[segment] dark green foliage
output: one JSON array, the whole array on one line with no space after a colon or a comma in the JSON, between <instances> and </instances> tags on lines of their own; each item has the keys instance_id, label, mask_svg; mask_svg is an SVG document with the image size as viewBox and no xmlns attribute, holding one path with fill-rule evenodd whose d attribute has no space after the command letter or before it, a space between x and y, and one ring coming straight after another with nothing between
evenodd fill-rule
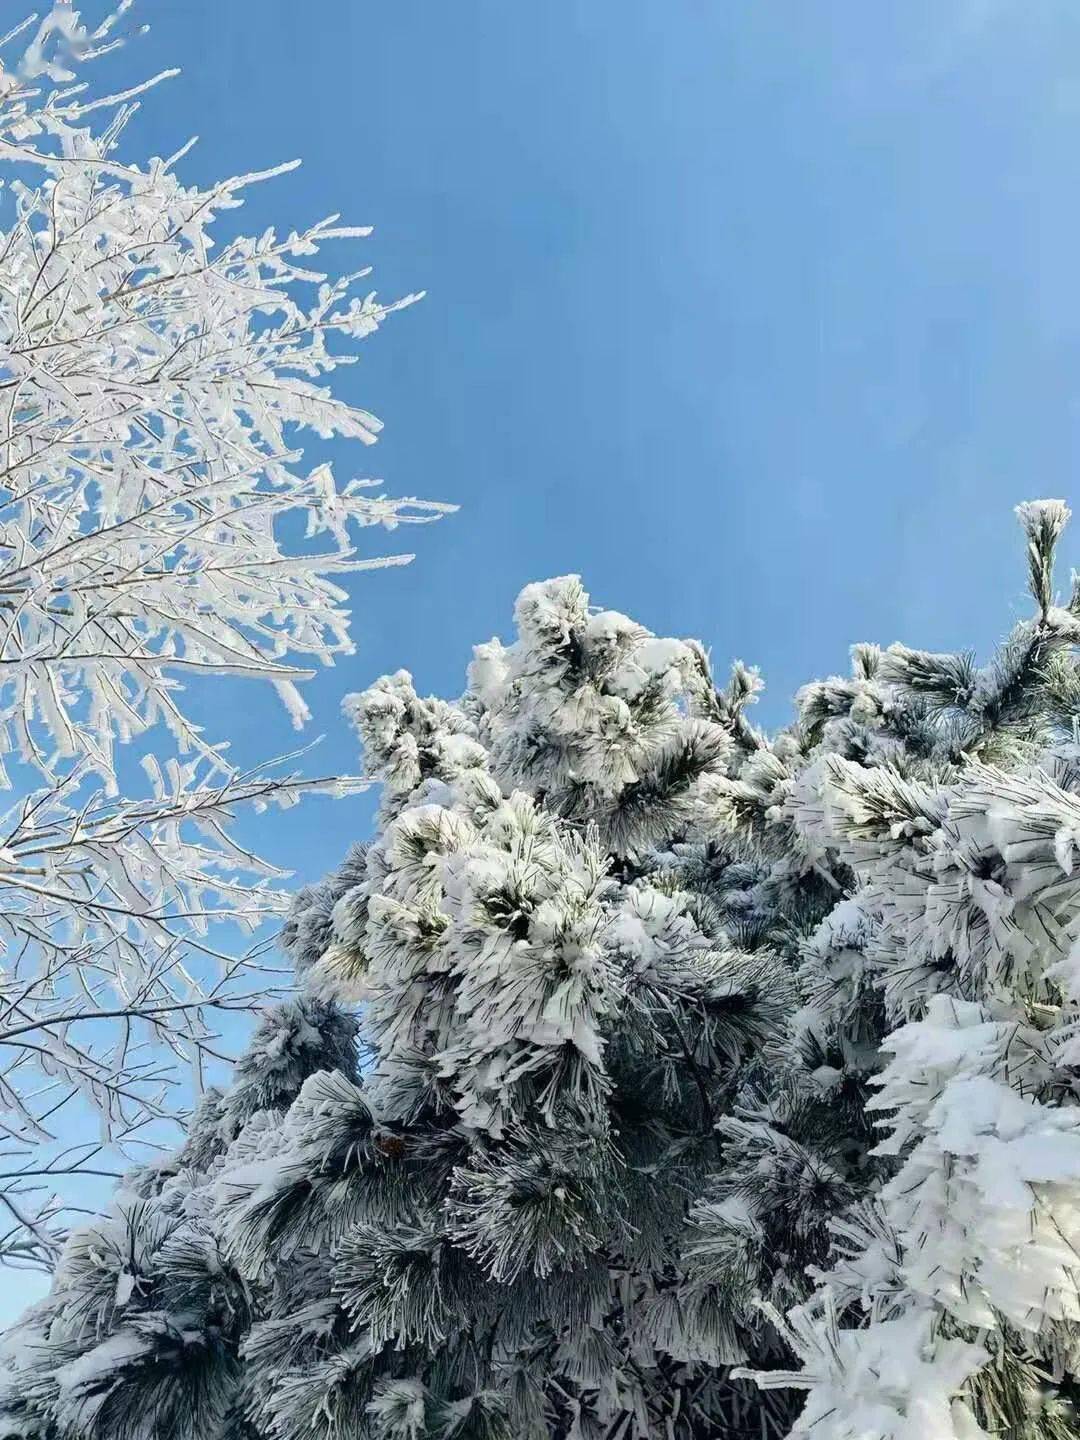
<instances>
[{"instance_id":1,"label":"dark green foliage","mask_svg":"<svg viewBox=\"0 0 1080 1440\"><path fill-rule=\"evenodd\" d=\"M322 884L301 892L283 938L309 988L264 1017L228 1089L205 1095L180 1154L128 1176L108 1216L73 1237L51 1295L32 1317L0 1398L3 1440L529 1440L782 1440L799 1418L801 1391L756 1386L741 1370L793 1370L802 1334L824 1335L839 1368L841 1331L869 1327L860 1264L871 1264L877 1320L905 1314L904 1252L878 1201L902 1156L879 1152L882 1040L939 994L979 1000L991 961L969 944L991 923L970 897L1004 894L1009 868L1001 847L967 844L960 828L1013 780L975 759L1016 766L1048 737L1058 742L1056 785L1075 789L1080 763L1065 744L1080 710L1075 616L1052 602L1055 513L1024 513L1036 616L1017 627L990 664L903 647L855 646L851 672L802 689L793 725L770 739L745 718L760 681L741 663L718 689L700 645L658 639L620 615L595 611L573 577L527 588L518 603L516 644L480 646L460 704L418 698L403 671L350 702L384 793L378 835ZM963 1391L978 1423L1013 1440L1063 1440L1075 1430L1070 1360L1009 1330ZM964 915L949 946L896 942L891 926L939 890ZM1041 826L1024 839L1051 878L1043 853L1071 836L1072 802L1030 784ZM1012 1050L1056 1104L1072 1095L1070 1073L1044 1056L1034 1023ZM809 1320L823 1275L840 1295ZM362 1074L348 997L361 1001ZM1043 983L1039 1025L1061 995ZM1008 979L1017 961L990 955Z\"/></svg>"}]
</instances>

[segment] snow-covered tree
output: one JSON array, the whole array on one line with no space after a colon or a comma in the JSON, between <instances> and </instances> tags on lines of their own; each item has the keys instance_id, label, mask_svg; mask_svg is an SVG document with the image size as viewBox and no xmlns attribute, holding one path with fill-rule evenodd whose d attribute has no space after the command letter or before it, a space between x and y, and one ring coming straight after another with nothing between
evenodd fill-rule
<instances>
[{"instance_id":1,"label":"snow-covered tree","mask_svg":"<svg viewBox=\"0 0 1080 1440\"><path fill-rule=\"evenodd\" d=\"M1061 1440L1076 1434L1080 1349L1080 1111L1077 1107L1077 932L1080 928L1080 883L1075 865L1080 834L1080 697L1076 652L1080 636L1080 585L1064 608L1055 605L1052 557L1069 512L1060 501L1020 505L1036 613L1016 627L990 666L977 672L969 657L890 649L877 670L891 692L922 697L936 741L922 764L900 755L882 763L834 751L811 767L817 799L799 821L802 832L850 873L851 902L863 918L860 966L884 1007L868 1113L882 1135L874 1152L886 1169L871 1191L829 1221L832 1242L824 1266L814 1267L815 1292L784 1317L767 1303L764 1311L804 1368L757 1376L766 1387L796 1385L809 1393L796 1433L824 1440L931 1435L958 1440L1002 1434L1029 1440Z\"/></svg>"},{"instance_id":2,"label":"snow-covered tree","mask_svg":"<svg viewBox=\"0 0 1080 1440\"><path fill-rule=\"evenodd\" d=\"M169 1110L164 1090L175 1062L201 1069L219 1010L248 1005L267 983L206 933L215 916L252 928L284 904L271 868L229 837L227 824L238 805L292 804L305 790L344 788L271 768L251 771L231 761L224 737L205 733L183 687L209 675L270 683L299 727L307 716L296 682L350 649L343 576L397 560L359 559L351 547L356 528L432 518L443 507L379 497L365 479L338 483L328 465L303 464L301 433L373 442L380 423L321 384L402 301L390 305L355 289L359 274L330 280L312 266L324 243L365 234L327 219L304 231L213 241L215 223L265 171L202 188L182 185L174 157L134 165L117 148L142 87L94 98L77 76L83 64L117 45L127 3L95 28L64 4L15 28L0 48L0 785L9 792L0 832L0 1259L49 1265L59 1248L51 1188L56 1175L96 1166L101 1143L122 1143ZM89 1102L103 1123L89 1145L66 1146L72 1108Z\"/></svg>"},{"instance_id":3,"label":"snow-covered tree","mask_svg":"<svg viewBox=\"0 0 1080 1440\"><path fill-rule=\"evenodd\" d=\"M71 1236L50 1293L7 1338L0 1384L0 1440L468 1440L639 1440L811 1436L816 1440L1062 1440L1077 1433L1072 1401L1079 1366L1080 1110L1076 1103L1080 814L1079 603L1054 604L1052 555L1068 512L1059 501L1022 506L1036 608L983 669L967 657L856 645L851 672L804 688L791 726L770 739L749 722L759 678L740 663L719 687L699 644L658 638L620 614L595 609L574 577L527 587L517 603L515 641L479 646L459 702L420 698L402 671L346 702L384 795L376 834L323 883L298 895L284 938L301 980L298 996L267 1013L229 1088L207 1093L180 1153L127 1175L105 1216Z\"/></svg>"}]
</instances>

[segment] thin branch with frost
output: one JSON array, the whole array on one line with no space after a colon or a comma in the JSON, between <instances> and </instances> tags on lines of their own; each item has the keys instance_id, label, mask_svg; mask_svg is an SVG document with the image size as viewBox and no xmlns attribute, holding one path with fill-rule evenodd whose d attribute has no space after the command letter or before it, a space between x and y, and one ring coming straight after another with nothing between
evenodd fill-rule
<instances>
[{"instance_id":1,"label":"thin branch with frost","mask_svg":"<svg viewBox=\"0 0 1080 1440\"><path fill-rule=\"evenodd\" d=\"M311 791L347 793L351 782L239 770L188 713L181 681L186 675L256 678L273 686L298 729L309 716L297 683L351 650L343 575L410 559L357 557L352 546L357 528L428 522L453 507L384 497L366 477L339 482L329 464L304 465L299 433L373 443L381 422L332 393L324 382L388 316L419 297L386 302L358 288L368 270L334 279L316 265L322 246L368 235L331 215L304 230L214 241L214 220L240 205L246 187L292 168L290 163L194 189L181 185L173 168L189 147L140 167L118 157L117 143L141 96L173 71L98 97L77 77L83 64L117 46L128 0L95 28L62 3L0 39L0 451L0 785L15 797L0 825L0 1133L31 1158L0 1173L10 1228L0 1231L0 1258L50 1263L60 1218L44 1180L74 1167L33 1149L63 1142L50 1117L87 1102L101 1115L102 1144L118 1144L171 1113L177 1063L192 1067L196 1083L219 1049L212 1015L254 1005L274 983L259 968L259 949L238 959L208 940L213 919L253 930L283 908L275 870L228 833L237 806L291 805ZM119 774L121 747L153 736L146 795L132 795ZM286 549L299 520L306 541ZM7 59L16 40L27 46L21 59Z\"/></svg>"}]
</instances>

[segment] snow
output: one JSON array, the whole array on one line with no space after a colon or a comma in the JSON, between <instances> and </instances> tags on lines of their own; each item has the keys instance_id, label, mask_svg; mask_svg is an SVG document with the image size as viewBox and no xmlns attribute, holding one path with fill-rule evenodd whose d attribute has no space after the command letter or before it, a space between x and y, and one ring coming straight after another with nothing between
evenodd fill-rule
<instances>
[{"instance_id":1,"label":"snow","mask_svg":"<svg viewBox=\"0 0 1080 1440\"><path fill-rule=\"evenodd\" d=\"M509 1427L509 1434L617 1435L619 1440L787 1430L792 1440L989 1440L1009 1412L1031 1415L1032 1433L1067 1426L1080 1322L1080 1111L1076 950L1080 933L1076 748L1058 737L1050 704L1037 713L1055 743L1041 754L1032 711L1045 683L1042 651L1063 627L1049 596L1047 541L1057 511L1025 511L1036 619L1022 622L991 665L897 647L855 647L851 677L834 677L805 688L795 724L771 739L749 729L740 709L756 688L744 666L719 690L699 645L654 636L618 611L596 609L576 576L529 585L517 604L518 636L477 650L465 695L453 704L417 693L406 671L385 678L346 704L383 791L376 838L300 898L286 933L303 994L274 1010L240 1062L234 1087L209 1095L180 1157L133 1174L109 1221L74 1239L34 1324L5 1364L50 1422L62 1384L74 1437L96 1400L98 1338L116 1339L118 1364L139 1364L122 1337L144 1322L155 1344L210 1331L241 1350L243 1381L221 1365L224 1395L241 1395L256 1433L292 1439L322 1421L401 1440L461 1422ZM357 1074L348 996L365 996L359 1027L367 1068ZM1020 682L1032 690L1016 724L1000 720ZM194 1293L202 1316L189 1325L182 1304ZM74 1346L76 1387L61 1378Z\"/></svg>"},{"instance_id":2,"label":"snow","mask_svg":"<svg viewBox=\"0 0 1080 1440\"><path fill-rule=\"evenodd\" d=\"M368 233L325 219L301 230L214 242L218 217L241 204L246 188L292 165L192 188L181 183L173 159L136 166L122 159L124 122L151 81L112 96L94 96L82 80L84 64L116 46L126 2L95 25L59 3L25 34L22 61L6 50L0 109L0 147L8 173L9 228L0 237L0 409L5 497L0 523L0 649L0 784L11 793L3 819L5 981L21 999L0 1027L4 1124L21 1145L43 1142L42 1117L67 1091L98 1112L110 1141L166 1117L171 1064L189 1065L198 1090L216 1006L239 1003L245 976L221 992L186 948L221 918L250 931L287 907L274 869L229 837L229 821L239 806L291 805L309 792L349 793L357 782L238 769L223 737L208 734L187 712L183 678L231 676L266 685L299 729L309 716L297 682L352 649L343 575L386 562L355 557L357 530L434 519L448 507L374 494L368 481L340 483L329 465L300 465L302 433L371 444L381 423L324 383L388 317L417 297L385 302L313 267L328 244ZM54 1262L60 1232L48 1192L17 1186L39 1264ZM130 781L124 746L150 744L145 795ZM316 545L292 553L282 540L297 518ZM41 1096L42 1069L55 1084Z\"/></svg>"}]
</instances>

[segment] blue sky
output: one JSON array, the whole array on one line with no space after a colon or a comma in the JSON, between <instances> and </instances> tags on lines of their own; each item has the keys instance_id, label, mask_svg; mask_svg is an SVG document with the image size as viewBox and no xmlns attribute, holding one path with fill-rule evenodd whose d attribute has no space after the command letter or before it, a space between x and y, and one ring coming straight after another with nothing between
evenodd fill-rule
<instances>
[{"instance_id":1,"label":"blue sky","mask_svg":"<svg viewBox=\"0 0 1080 1440\"><path fill-rule=\"evenodd\" d=\"M390 547L418 549L410 570L360 577L355 587L357 657L310 688L333 764L355 758L335 716L340 693L404 664L425 688L456 692L471 644L507 627L514 594L532 578L578 570L597 598L666 633L692 633L712 646L718 666L736 654L761 665L770 685L763 716L778 722L797 683L842 666L855 639L988 646L1023 604L1021 550L1009 509L1034 493L1069 494L1080 438L1080 288L1076 276L1080 135L1080 12L1070 3L841 3L764 0L554 0L542 6L483 0L230 1L142 0L153 31L122 58L124 71L176 62L185 72L149 98L129 143L166 152L196 129L202 138L186 169L199 180L300 155L301 171L253 191L235 224L296 223L336 208L377 230L339 263L370 259L382 294L425 287L427 300L388 325L337 383L387 421L383 440L358 466L386 477L390 490L459 501L453 520L387 537ZM317 861L330 863L350 836L347 806L317 813ZM280 737L245 705L241 718L263 742Z\"/></svg>"},{"instance_id":2,"label":"blue sky","mask_svg":"<svg viewBox=\"0 0 1080 1440\"><path fill-rule=\"evenodd\" d=\"M337 712L341 695L403 665L425 690L457 694L472 643L508 630L513 597L532 578L579 571L597 600L660 631L702 638L720 669L735 655L761 666L769 687L758 718L780 724L798 683L846 667L848 645L860 639L986 650L1024 607L1022 549L1010 506L1038 494L1071 496L1080 443L1080 184L1080 11L1073 0L916 0L867 6L862 0L465 0L141 0L152 33L108 66L125 80L176 63L185 73L150 96L128 135L131 154L170 153L194 131L202 137L184 172L201 182L301 155L302 170L253 192L235 224L293 226L331 211L377 227L372 239L338 257L343 269L368 260L386 297L424 287L429 296L366 345L362 364L338 374L339 389L386 420L385 436L358 472L385 476L390 491L457 501L462 511L439 525L382 538L382 548L418 550L411 568L360 577L355 586L357 657L309 686L314 731L328 734L313 770L355 770L359 759ZM332 866L369 823L370 799L315 803L244 834L307 881ZM249 761L292 745L285 718L246 690L217 707L218 726Z\"/></svg>"},{"instance_id":3,"label":"blue sky","mask_svg":"<svg viewBox=\"0 0 1080 1440\"><path fill-rule=\"evenodd\" d=\"M457 693L471 644L507 629L514 595L528 580L576 570L597 599L663 632L695 635L711 646L718 669L736 655L761 666L769 686L759 717L779 724L798 683L843 668L853 640L988 648L1024 606L1022 552L1010 507L1021 498L1070 493L1080 445L1080 292L1076 263L1080 192L1080 11L1071 0L915 0L876 6L841 0L551 0L541 5L492 0L228 0L142 0L153 30L120 60L124 75L178 63L185 73L149 97L128 143L166 154L197 130L186 174L202 180L302 155L301 171L253 191L237 225L292 224L335 210L377 229L358 249L386 296L425 287L427 300L390 323L338 383L387 422L379 447L358 460L396 491L459 501L461 513L438 525L385 538L419 555L410 569L360 577L355 587L357 657L308 687L317 731L327 731L319 768L356 768L355 746L336 716L341 694L406 665L424 689ZM307 880L335 862L370 812L365 801L315 804L262 834L264 846ZM250 757L291 743L284 719L246 692L226 722Z\"/></svg>"}]
</instances>

